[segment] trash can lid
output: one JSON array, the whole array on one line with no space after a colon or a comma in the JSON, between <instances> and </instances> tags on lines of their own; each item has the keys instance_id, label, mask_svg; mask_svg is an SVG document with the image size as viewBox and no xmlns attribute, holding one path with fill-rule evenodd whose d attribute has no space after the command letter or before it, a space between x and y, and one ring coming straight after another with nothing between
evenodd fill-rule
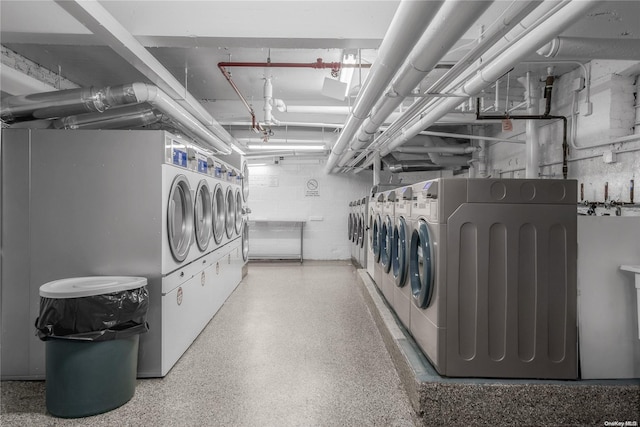
<instances>
[{"instance_id":1,"label":"trash can lid","mask_svg":"<svg viewBox=\"0 0 640 427\"><path fill-rule=\"evenodd\" d=\"M40 296L48 298L59 299L85 297L113 293L142 287L147 284L147 279L143 277L109 276L93 276L91 277L83 277L63 279L46 283L40 287Z\"/></svg>"}]
</instances>

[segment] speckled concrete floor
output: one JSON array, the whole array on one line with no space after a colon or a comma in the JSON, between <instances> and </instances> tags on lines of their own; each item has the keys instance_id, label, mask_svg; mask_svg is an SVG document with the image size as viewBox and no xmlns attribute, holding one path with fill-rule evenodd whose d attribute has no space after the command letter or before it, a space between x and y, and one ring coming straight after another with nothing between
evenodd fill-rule
<instances>
[{"instance_id":1,"label":"speckled concrete floor","mask_svg":"<svg viewBox=\"0 0 640 427\"><path fill-rule=\"evenodd\" d=\"M134 398L118 409L96 416L72 420L54 418L45 412L45 382L2 382L1 387L1 426L81 425L102 426L351 426L414 426L414 413L377 328L356 284L356 270L348 263L307 262L304 266L286 263L251 264L248 275L192 346L165 378L139 380Z\"/></svg>"}]
</instances>

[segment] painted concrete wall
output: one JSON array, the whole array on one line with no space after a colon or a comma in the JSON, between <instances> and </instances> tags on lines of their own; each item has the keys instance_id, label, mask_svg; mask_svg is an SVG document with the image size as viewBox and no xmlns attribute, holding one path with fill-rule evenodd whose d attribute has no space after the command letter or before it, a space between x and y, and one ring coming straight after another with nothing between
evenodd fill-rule
<instances>
[{"instance_id":1,"label":"painted concrete wall","mask_svg":"<svg viewBox=\"0 0 640 427\"><path fill-rule=\"evenodd\" d=\"M591 69L590 89L591 115L586 104L587 90L574 91L576 79L582 77L582 71L578 69L557 78L554 87L551 114L571 117L572 101L576 95L576 107L575 138L572 137L570 117L568 137L570 141L568 177L578 180L584 186L584 200L604 202L606 184L608 188L608 200L629 202L631 179L637 183L640 173L640 140L592 147L626 135L640 134L640 113L637 106L638 102L640 63L636 61L593 61L586 66ZM562 121L540 121L540 173L542 177L562 177ZM489 163L488 168L491 176L521 178L525 176L525 149L522 144L490 143L488 147ZM495 126L491 135L525 140L525 121L514 121L513 132L503 132ZM544 107L544 99L541 99L540 114ZM605 155L613 158L605 161Z\"/></svg>"},{"instance_id":2,"label":"painted concrete wall","mask_svg":"<svg viewBox=\"0 0 640 427\"><path fill-rule=\"evenodd\" d=\"M350 243L347 237L349 202L369 195L372 183L371 173L362 173L356 176L335 174L328 175L323 172L324 164L302 164L286 159L279 164L250 168L249 193L250 220L301 220L306 221L304 228L304 258L318 260L350 259ZM250 257L268 254L279 255L297 253L299 232L292 225L282 224L270 225L250 222L252 228L250 234Z\"/></svg>"}]
</instances>

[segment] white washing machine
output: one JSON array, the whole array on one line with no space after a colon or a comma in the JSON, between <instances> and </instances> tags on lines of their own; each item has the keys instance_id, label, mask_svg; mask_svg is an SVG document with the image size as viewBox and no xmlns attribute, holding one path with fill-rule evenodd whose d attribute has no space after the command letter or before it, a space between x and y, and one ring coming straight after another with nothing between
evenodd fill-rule
<instances>
[{"instance_id":1,"label":"white washing machine","mask_svg":"<svg viewBox=\"0 0 640 427\"><path fill-rule=\"evenodd\" d=\"M201 330L204 320L215 313L205 303L211 290L207 288L208 276L202 274L214 259L198 248L195 236L194 196L203 175L188 169L186 143L164 131L4 129L2 133L2 214L3 228L2 309L2 379L44 379L44 344L33 335L33 324L39 312L39 286L50 281L80 276L119 275L146 277L150 296L148 319L151 329L140 337L138 376L164 376ZM207 222L204 206L202 224ZM206 205L206 195L201 200Z\"/></svg>"},{"instance_id":2,"label":"white washing machine","mask_svg":"<svg viewBox=\"0 0 640 427\"><path fill-rule=\"evenodd\" d=\"M247 162L243 158L242 162L241 183L241 189L243 205L242 212L243 219L242 232L242 246L241 244L242 252L243 266L242 273L242 277L245 277L248 273L249 235L249 215L251 211L248 205L249 189L249 170Z\"/></svg>"},{"instance_id":3,"label":"white washing machine","mask_svg":"<svg viewBox=\"0 0 640 427\"><path fill-rule=\"evenodd\" d=\"M395 204L396 194L395 190L389 190L384 193L384 202L382 216L382 222L380 242L381 248L380 262L382 267L382 291L389 305L393 307L393 300L395 284L392 272L392 262L394 254L393 238L393 234L395 219Z\"/></svg>"},{"instance_id":4,"label":"white washing machine","mask_svg":"<svg viewBox=\"0 0 640 427\"><path fill-rule=\"evenodd\" d=\"M375 272L375 267L377 263L376 257L380 255L380 248L375 248L378 244L378 240L377 236L379 228L376 224L379 214L377 195L372 192L368 199L367 208L367 219L366 238L368 243L367 260L367 271L372 280L374 280Z\"/></svg>"},{"instance_id":5,"label":"white washing machine","mask_svg":"<svg viewBox=\"0 0 640 427\"><path fill-rule=\"evenodd\" d=\"M411 236L414 226L414 222L411 216L411 210L413 199L413 190L411 186L406 186L396 190L395 220L393 232L393 246L394 250L392 260L392 273L394 281L394 288L393 307L396 314L405 328L409 329L410 325L410 315L412 300L411 295L411 288L408 277L409 275L409 264L410 242Z\"/></svg>"},{"instance_id":6,"label":"white washing machine","mask_svg":"<svg viewBox=\"0 0 640 427\"><path fill-rule=\"evenodd\" d=\"M453 178L428 181L414 185L411 215L415 222L410 243L410 277L412 293L410 332L438 372L445 376L577 379L576 296L576 218L577 186L574 180L457 179Z\"/></svg>"}]
</instances>

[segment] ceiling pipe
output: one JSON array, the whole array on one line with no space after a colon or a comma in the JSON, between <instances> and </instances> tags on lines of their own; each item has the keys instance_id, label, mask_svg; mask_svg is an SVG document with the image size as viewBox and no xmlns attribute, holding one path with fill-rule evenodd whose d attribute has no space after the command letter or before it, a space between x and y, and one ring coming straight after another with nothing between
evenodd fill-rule
<instances>
[{"instance_id":1,"label":"ceiling pipe","mask_svg":"<svg viewBox=\"0 0 640 427\"><path fill-rule=\"evenodd\" d=\"M109 108L119 106L131 104L147 103L172 119L178 128L196 140L204 144L218 153L227 155L231 153L231 148L222 141L201 122L159 88L155 86L142 83L134 83L118 86L110 86L97 90L93 88L72 89L25 96L10 97L3 100L0 115L4 119L21 117L50 118L64 117L75 114L102 112Z\"/></svg>"},{"instance_id":2,"label":"ceiling pipe","mask_svg":"<svg viewBox=\"0 0 640 427\"><path fill-rule=\"evenodd\" d=\"M308 63L270 62L272 61L264 62L218 62L218 68L240 67L267 68L301 68L324 69L331 69L333 77L336 77L341 68L370 68L372 64L332 62L324 62L322 58L317 58L316 62Z\"/></svg>"},{"instance_id":3,"label":"ceiling pipe","mask_svg":"<svg viewBox=\"0 0 640 427\"><path fill-rule=\"evenodd\" d=\"M473 64L484 55L490 53L494 56L515 40L539 23L543 22L550 14L566 4L568 0L561 3L547 2L540 6L540 1L524 1L518 2L505 12L501 19L500 24L482 33L482 40L442 77L426 91L427 96L421 98L415 102L378 137L370 146L380 146L388 140L389 136L397 133L423 111L429 103L435 102L432 98L457 79L460 80L471 71L477 69ZM351 165L358 164L367 154L363 153L354 160Z\"/></svg>"},{"instance_id":4,"label":"ceiling pipe","mask_svg":"<svg viewBox=\"0 0 640 427\"><path fill-rule=\"evenodd\" d=\"M398 7L390 25L386 32L378 52L378 56L361 88L355 101L353 109L346 121L343 129L327 160L325 167L325 172L330 174L340 159L355 134L402 64L419 38L426 29L434 15L442 5L442 1L417 1L403 0Z\"/></svg>"},{"instance_id":5,"label":"ceiling pipe","mask_svg":"<svg viewBox=\"0 0 640 427\"><path fill-rule=\"evenodd\" d=\"M461 96L475 96L484 88L502 76L546 41L563 31L602 0L582 0L573 1L533 29L518 41L505 50L503 54L488 64L473 77L463 84L459 92ZM394 138L381 150L381 154L385 155L404 143L407 134L414 136L435 122L460 104L460 98L442 98L428 110L423 118L404 131L404 135Z\"/></svg>"},{"instance_id":6,"label":"ceiling pipe","mask_svg":"<svg viewBox=\"0 0 640 427\"><path fill-rule=\"evenodd\" d=\"M202 123L198 127L204 126L209 134L213 134L217 140L215 145L220 146L220 144L232 146L237 142L231 136L165 67L128 31L96 0L55 0L56 4L66 11L157 86L161 91L192 118ZM223 152L230 151L230 147L225 147ZM211 142L214 139L207 137Z\"/></svg>"},{"instance_id":7,"label":"ceiling pipe","mask_svg":"<svg viewBox=\"0 0 640 427\"><path fill-rule=\"evenodd\" d=\"M455 167L468 166L469 160L471 162L472 156L468 155L460 156L450 155L448 156L438 152L430 152L428 155L431 161L435 164L441 166L451 166ZM425 137L424 143L428 147L448 147L448 145L441 137Z\"/></svg>"},{"instance_id":8,"label":"ceiling pipe","mask_svg":"<svg viewBox=\"0 0 640 427\"><path fill-rule=\"evenodd\" d=\"M60 129L122 129L139 127L149 125L160 121L162 117L161 114L156 114L153 109L149 104L144 103L142 104L134 104L121 107L111 108L101 113L97 112L78 115L69 116L58 119L53 122L53 128Z\"/></svg>"},{"instance_id":9,"label":"ceiling pipe","mask_svg":"<svg viewBox=\"0 0 640 427\"><path fill-rule=\"evenodd\" d=\"M406 160L400 161L390 154L380 159L391 173L414 172L440 170L444 167L422 160Z\"/></svg>"},{"instance_id":10,"label":"ceiling pipe","mask_svg":"<svg viewBox=\"0 0 640 427\"><path fill-rule=\"evenodd\" d=\"M625 39L621 38L615 39L591 38L565 37L560 36L555 38L537 50L537 54L547 58L580 59L638 60L640 57L640 39Z\"/></svg>"},{"instance_id":11,"label":"ceiling pipe","mask_svg":"<svg viewBox=\"0 0 640 427\"><path fill-rule=\"evenodd\" d=\"M358 150L371 141L373 136L384 122L403 101L406 97L410 96L415 88L423 80L477 19L492 3L492 1L479 1L469 2L465 0L452 0L444 3L409 55L405 63L393 79L389 92L376 103L371 114L362 124L355 140L350 146L352 150ZM337 164L341 167L352 159L347 155L343 155Z\"/></svg>"},{"instance_id":12,"label":"ceiling pipe","mask_svg":"<svg viewBox=\"0 0 640 427\"><path fill-rule=\"evenodd\" d=\"M400 147L394 151L395 153L412 154L444 153L451 154L467 154L479 151L479 149L475 147L469 146L461 146L439 147L432 146L410 147L404 146L406 147Z\"/></svg>"}]
</instances>

